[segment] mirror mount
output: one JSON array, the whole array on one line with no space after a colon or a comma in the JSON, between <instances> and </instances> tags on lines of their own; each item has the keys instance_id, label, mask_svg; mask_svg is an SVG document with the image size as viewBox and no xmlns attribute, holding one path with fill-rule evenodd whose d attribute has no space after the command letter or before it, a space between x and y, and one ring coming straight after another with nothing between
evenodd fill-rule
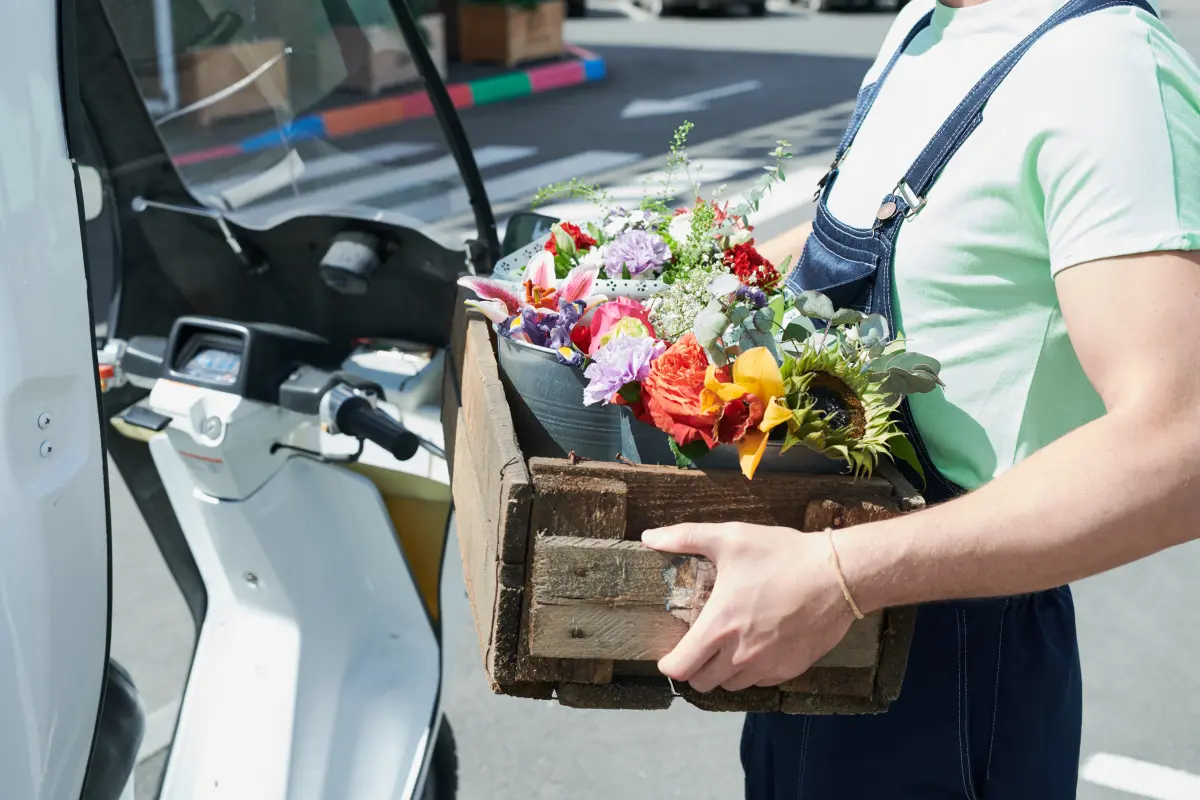
<instances>
[{"instance_id":1,"label":"mirror mount","mask_svg":"<svg viewBox=\"0 0 1200 800\"><path fill-rule=\"evenodd\" d=\"M92 222L100 217L104 209L104 187L99 171L94 167L76 164L76 169L81 192L85 222Z\"/></svg>"}]
</instances>

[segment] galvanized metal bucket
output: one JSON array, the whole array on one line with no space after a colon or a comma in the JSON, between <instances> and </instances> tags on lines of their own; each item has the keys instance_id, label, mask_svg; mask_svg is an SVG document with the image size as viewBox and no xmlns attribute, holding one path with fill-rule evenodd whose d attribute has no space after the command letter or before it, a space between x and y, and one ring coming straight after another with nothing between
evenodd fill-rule
<instances>
[{"instance_id":1,"label":"galvanized metal bucket","mask_svg":"<svg viewBox=\"0 0 1200 800\"><path fill-rule=\"evenodd\" d=\"M604 405L584 406L583 390L587 383L582 370L561 363L553 350L497 336L498 360L501 372L510 390L508 399L521 448L526 455L563 458L572 452L583 458L613 462L621 448L621 415L618 407Z\"/></svg>"},{"instance_id":2,"label":"galvanized metal bucket","mask_svg":"<svg viewBox=\"0 0 1200 800\"><path fill-rule=\"evenodd\" d=\"M652 426L637 420L627 407L621 407L621 437L620 446L622 455L634 463L672 466L677 463L670 447L667 434ZM848 472L847 464L799 444L782 453L782 441L770 440L756 473L782 473L820 475L836 475ZM740 470L737 448L732 445L719 445L695 463L698 469L713 469Z\"/></svg>"}]
</instances>

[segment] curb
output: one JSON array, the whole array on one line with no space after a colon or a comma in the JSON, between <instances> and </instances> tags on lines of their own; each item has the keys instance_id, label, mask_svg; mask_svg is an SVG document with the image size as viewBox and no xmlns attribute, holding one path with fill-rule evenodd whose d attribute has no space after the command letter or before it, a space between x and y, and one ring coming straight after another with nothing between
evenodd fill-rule
<instances>
[{"instance_id":1,"label":"curb","mask_svg":"<svg viewBox=\"0 0 1200 800\"><path fill-rule=\"evenodd\" d=\"M432 116L435 112L426 92L418 91L369 101L296 118L280 132L276 130L244 138L237 143L183 153L171 159L176 166L185 166L269 149L282 146L284 142L310 138L335 139L409 120ZM587 50L568 44L564 49L571 58L565 62L516 71L484 79L447 85L447 90L456 109L467 109L601 80L606 77L606 63L601 57Z\"/></svg>"}]
</instances>

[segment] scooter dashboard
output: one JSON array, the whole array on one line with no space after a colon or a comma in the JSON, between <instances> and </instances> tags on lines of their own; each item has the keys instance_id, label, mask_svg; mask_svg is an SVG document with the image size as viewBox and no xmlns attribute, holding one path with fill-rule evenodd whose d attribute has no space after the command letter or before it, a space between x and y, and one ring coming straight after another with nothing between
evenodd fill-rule
<instances>
[{"instance_id":1,"label":"scooter dashboard","mask_svg":"<svg viewBox=\"0 0 1200 800\"><path fill-rule=\"evenodd\" d=\"M280 398L280 388L296 370L302 367L333 369L338 367L344 355L325 339L295 328L271 324L243 323L204 317L189 316L177 320L165 349L161 377L169 380L238 395L258 402L277 404Z\"/></svg>"}]
</instances>

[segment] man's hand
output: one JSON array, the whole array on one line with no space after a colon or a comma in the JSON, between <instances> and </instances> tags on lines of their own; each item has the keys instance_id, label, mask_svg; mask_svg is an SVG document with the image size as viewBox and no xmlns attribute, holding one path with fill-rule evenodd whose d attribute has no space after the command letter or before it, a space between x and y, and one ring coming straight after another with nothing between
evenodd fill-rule
<instances>
[{"instance_id":1,"label":"man's hand","mask_svg":"<svg viewBox=\"0 0 1200 800\"><path fill-rule=\"evenodd\" d=\"M738 524L687 524L644 532L642 541L649 547L671 553L705 556L717 566L717 579L711 595L695 623L673 651L659 662L660 672L675 680L687 682L700 693L720 687L733 691L755 686L776 686L805 672L843 638L854 618L839 585L826 533L808 534L789 529Z\"/></svg>"}]
</instances>

